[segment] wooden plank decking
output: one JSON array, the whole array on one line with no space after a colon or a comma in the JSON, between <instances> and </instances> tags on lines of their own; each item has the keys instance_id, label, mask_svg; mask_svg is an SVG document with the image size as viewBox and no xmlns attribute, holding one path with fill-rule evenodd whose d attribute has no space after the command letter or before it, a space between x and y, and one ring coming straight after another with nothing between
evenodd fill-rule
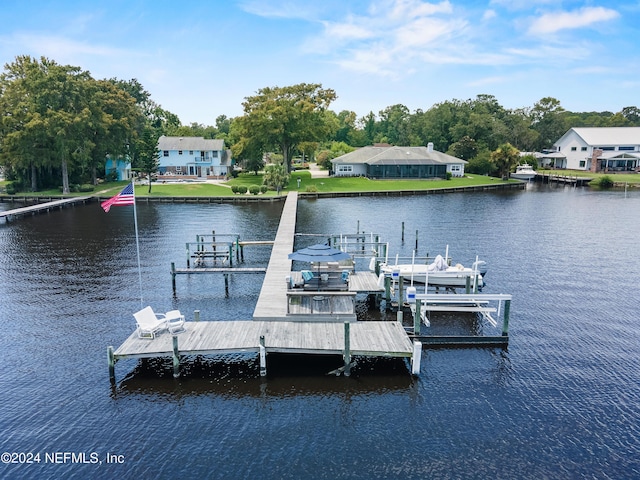
<instances>
[{"instance_id":1,"label":"wooden plank decking","mask_svg":"<svg viewBox=\"0 0 640 480\"><path fill-rule=\"evenodd\" d=\"M177 335L179 353L186 355L204 355L247 352L259 353L260 336L265 336L265 346L267 353L343 354L345 347L345 325L339 322L279 322L250 320L244 321L185 322L185 332ZM412 357L413 346L402 325L394 321L369 321L350 323L350 355L402 357ZM141 339L135 331L114 353L114 359L173 356L172 335L168 333L162 333L154 339Z\"/></svg>"},{"instance_id":2,"label":"wooden plank decking","mask_svg":"<svg viewBox=\"0 0 640 480\"><path fill-rule=\"evenodd\" d=\"M283 209L279 226L272 249L271 255L259 297L253 315L254 320L283 320L287 313L287 300L286 293L287 289L286 276L290 275L292 262L287 255L293 252L295 228L297 211L297 191L288 192Z\"/></svg>"}]
</instances>

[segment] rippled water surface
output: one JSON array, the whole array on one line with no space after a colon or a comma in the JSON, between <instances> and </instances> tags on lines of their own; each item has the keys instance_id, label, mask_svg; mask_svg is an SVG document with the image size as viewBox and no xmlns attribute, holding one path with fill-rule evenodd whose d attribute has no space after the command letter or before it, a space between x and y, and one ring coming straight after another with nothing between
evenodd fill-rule
<instances>
[{"instance_id":1,"label":"rippled water surface","mask_svg":"<svg viewBox=\"0 0 640 480\"><path fill-rule=\"evenodd\" d=\"M359 360L350 378L326 376L341 360L269 356L269 377L261 379L253 357L195 358L185 364L180 380L173 379L169 362L124 360L116 365L117 385L109 385L105 347L120 345L135 328L131 313L141 308L132 208L115 206L107 215L94 203L0 225L1 281L0 296L1 402L0 406L1 452L40 452L40 464L0 464L0 477L7 478L505 478L638 478L640 474L640 262L637 255L640 230L640 193L594 192L586 189L532 187L523 192L433 195L395 198L348 198L299 201L297 232L328 234L375 232L390 243L390 253L410 256L417 240L419 254L444 254L447 244L455 262L470 264L478 255L489 264L485 293L512 293L509 349L424 349L420 376L412 379L403 361ZM185 243L195 241L196 234L237 233L245 240L274 239L282 203L256 205L138 205L143 302L161 311L177 308L190 317L199 309L204 320L250 319L261 287L261 275L235 275L230 278L230 295L225 298L223 278L212 275L178 276L175 296L171 288L170 263L186 264ZM245 247L245 265L267 265L271 247ZM85 453L87 463L96 455L102 464L64 462L55 452ZM106 462L107 454L119 455L120 464ZM313 241L300 237L297 246Z\"/></svg>"}]
</instances>

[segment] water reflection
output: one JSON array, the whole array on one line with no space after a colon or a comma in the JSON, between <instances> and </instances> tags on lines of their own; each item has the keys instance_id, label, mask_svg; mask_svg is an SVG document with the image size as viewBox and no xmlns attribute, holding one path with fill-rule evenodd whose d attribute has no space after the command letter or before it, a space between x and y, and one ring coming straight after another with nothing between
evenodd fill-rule
<instances>
[{"instance_id":1,"label":"water reflection","mask_svg":"<svg viewBox=\"0 0 640 480\"><path fill-rule=\"evenodd\" d=\"M414 383L405 360L394 358L353 357L351 377L337 377L331 372L343 365L341 356L319 355L268 354L268 377L260 377L258 359L249 355L226 355L214 358L197 356L188 358L181 362L181 376L173 380L173 368L171 359L140 359L130 373L112 389L112 396L116 398L133 395L147 395L178 399L189 396L210 395L228 399L250 397L268 398L301 397L307 396L382 395L390 391L401 391L409 389Z\"/></svg>"}]
</instances>

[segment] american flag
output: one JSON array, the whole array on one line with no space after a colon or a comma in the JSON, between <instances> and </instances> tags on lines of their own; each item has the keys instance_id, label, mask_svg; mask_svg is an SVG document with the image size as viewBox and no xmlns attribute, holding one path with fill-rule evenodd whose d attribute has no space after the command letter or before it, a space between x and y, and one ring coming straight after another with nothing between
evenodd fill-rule
<instances>
[{"instance_id":1,"label":"american flag","mask_svg":"<svg viewBox=\"0 0 640 480\"><path fill-rule=\"evenodd\" d=\"M122 191L113 197L101 203L101 207L103 208L105 212L109 212L111 206L123 206L134 205L135 201L135 197L132 183L129 183Z\"/></svg>"}]
</instances>

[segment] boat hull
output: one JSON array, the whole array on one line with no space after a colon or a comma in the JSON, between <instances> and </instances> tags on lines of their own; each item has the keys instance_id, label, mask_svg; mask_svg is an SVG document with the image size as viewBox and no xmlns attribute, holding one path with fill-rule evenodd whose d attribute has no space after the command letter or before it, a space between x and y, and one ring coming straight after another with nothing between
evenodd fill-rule
<instances>
[{"instance_id":1,"label":"boat hull","mask_svg":"<svg viewBox=\"0 0 640 480\"><path fill-rule=\"evenodd\" d=\"M466 287L468 278L470 286L474 286L474 276L475 278L475 285L480 288L484 285L483 277L480 273L469 268L462 268L450 267L446 270L431 272L427 272L426 266L418 265L410 266L412 265L399 265L395 266L387 266L381 267L381 272L387 275L392 275L395 270L399 270L399 274L406 281L411 281L424 284L427 280L429 285L433 286L452 287Z\"/></svg>"}]
</instances>

